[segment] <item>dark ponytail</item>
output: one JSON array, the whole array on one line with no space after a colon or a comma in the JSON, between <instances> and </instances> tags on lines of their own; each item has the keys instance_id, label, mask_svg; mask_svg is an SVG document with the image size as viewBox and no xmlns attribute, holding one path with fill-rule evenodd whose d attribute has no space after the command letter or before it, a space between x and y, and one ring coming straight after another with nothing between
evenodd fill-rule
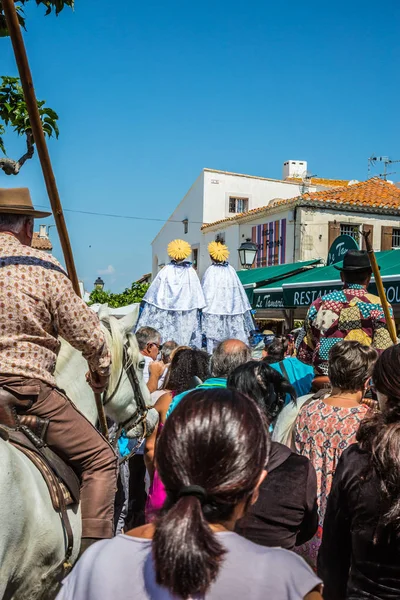
<instances>
[{"instance_id":1,"label":"dark ponytail","mask_svg":"<svg viewBox=\"0 0 400 600\"><path fill-rule=\"evenodd\" d=\"M379 479L383 509L380 518L378 530L389 527L399 535L400 531L400 346L396 345L389 348L382 354L376 363L372 375L376 390L387 397L387 401L381 412L371 413L361 424L357 436L360 447L371 454L371 465Z\"/></svg>"},{"instance_id":2,"label":"dark ponytail","mask_svg":"<svg viewBox=\"0 0 400 600\"><path fill-rule=\"evenodd\" d=\"M157 468L167 492L167 498L161 514L155 522L155 531L153 539L153 553L157 583L166 587L172 594L185 599L196 594L205 594L218 574L225 550L209 525L223 523L231 519L235 508L240 502L249 502L266 463L269 449L269 440L266 434L262 415L256 405L247 398L232 390L212 389L189 393L179 404L166 422L157 444L156 455ZM201 489L201 494L180 495L187 491L188 486Z\"/></svg>"}]
</instances>

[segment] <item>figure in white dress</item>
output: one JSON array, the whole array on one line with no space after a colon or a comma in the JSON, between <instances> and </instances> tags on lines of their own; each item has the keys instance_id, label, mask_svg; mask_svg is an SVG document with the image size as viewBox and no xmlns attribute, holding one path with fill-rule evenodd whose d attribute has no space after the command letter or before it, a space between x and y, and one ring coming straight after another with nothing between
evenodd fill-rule
<instances>
[{"instance_id":1,"label":"figure in white dress","mask_svg":"<svg viewBox=\"0 0 400 600\"><path fill-rule=\"evenodd\" d=\"M207 345L207 351L211 354L218 343L226 339L239 339L248 345L250 333L255 327L248 298L235 270L227 261L229 250L225 245L219 242L212 242L208 245L208 249L212 263L205 273L202 282L202 286L206 304L202 312L202 332L206 339Z\"/></svg>"},{"instance_id":2,"label":"figure in white dress","mask_svg":"<svg viewBox=\"0 0 400 600\"><path fill-rule=\"evenodd\" d=\"M171 260L169 264L162 268L153 281L143 299L143 308L136 326L136 330L144 326L151 326L161 333L162 343L172 340L182 345L201 348L200 310L206 305L200 282L197 274L187 259L191 253L191 246L186 241L177 239L169 243L167 250Z\"/></svg>"}]
</instances>

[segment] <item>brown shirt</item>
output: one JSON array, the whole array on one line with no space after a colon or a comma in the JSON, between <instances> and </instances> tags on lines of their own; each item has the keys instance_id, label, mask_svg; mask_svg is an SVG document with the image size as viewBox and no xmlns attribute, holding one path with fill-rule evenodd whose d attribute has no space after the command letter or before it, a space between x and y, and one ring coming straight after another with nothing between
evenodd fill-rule
<instances>
[{"instance_id":1,"label":"brown shirt","mask_svg":"<svg viewBox=\"0 0 400 600\"><path fill-rule=\"evenodd\" d=\"M111 361L109 350L97 316L74 292L72 285L63 268L53 256L23 245L11 234L0 233L0 375L14 375L41 380L55 386L55 380L53 375L60 346L58 336L62 337L83 354L92 370L103 375L108 375Z\"/></svg>"}]
</instances>

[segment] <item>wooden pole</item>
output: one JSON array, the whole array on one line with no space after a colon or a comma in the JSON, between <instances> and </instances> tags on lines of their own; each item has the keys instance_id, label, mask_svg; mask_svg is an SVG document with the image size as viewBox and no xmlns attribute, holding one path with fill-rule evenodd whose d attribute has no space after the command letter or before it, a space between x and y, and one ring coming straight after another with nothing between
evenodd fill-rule
<instances>
[{"instance_id":1,"label":"wooden pole","mask_svg":"<svg viewBox=\"0 0 400 600\"><path fill-rule=\"evenodd\" d=\"M12 43L29 116L31 128L39 157L48 194L60 241L69 277L76 293L80 296L80 289L68 233L54 174L41 122L30 69L24 43L13 0L1 0L8 30Z\"/></svg>"},{"instance_id":2,"label":"wooden pole","mask_svg":"<svg viewBox=\"0 0 400 600\"><path fill-rule=\"evenodd\" d=\"M397 345L397 336L394 322L390 313L389 304L387 300L379 268L373 248L369 238L370 230L362 233L365 240L366 247L368 254L372 271L374 276L377 289L385 315L386 325L393 343Z\"/></svg>"}]
</instances>

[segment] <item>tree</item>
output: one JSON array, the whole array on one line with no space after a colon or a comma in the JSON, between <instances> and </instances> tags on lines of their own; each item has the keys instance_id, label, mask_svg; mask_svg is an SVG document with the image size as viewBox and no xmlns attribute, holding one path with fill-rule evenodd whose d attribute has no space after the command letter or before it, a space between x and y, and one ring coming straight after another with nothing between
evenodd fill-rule
<instances>
[{"instance_id":1,"label":"tree","mask_svg":"<svg viewBox=\"0 0 400 600\"><path fill-rule=\"evenodd\" d=\"M62 11L65 6L74 7L74 0L35 0L37 5L44 5L46 8L45 16L49 15L54 9L56 16ZM25 29L25 19L23 7L29 0L14 0L20 25ZM2 0L0 0L0 37L8 37L8 32L2 5Z\"/></svg>"},{"instance_id":2,"label":"tree","mask_svg":"<svg viewBox=\"0 0 400 600\"><path fill-rule=\"evenodd\" d=\"M121 294L115 294L107 291L94 289L96 290L91 291L89 305L96 303L107 304L112 308L116 308L136 303L141 302L148 289L150 284L145 284L134 282L130 288L126 288Z\"/></svg>"},{"instance_id":3,"label":"tree","mask_svg":"<svg viewBox=\"0 0 400 600\"><path fill-rule=\"evenodd\" d=\"M34 140L21 84L17 77L1 76L0 93L0 152L4 153L4 158L0 158L0 168L7 175L17 175L26 160L31 159L34 153ZM19 136L25 137L27 149L25 153L17 160L12 159L7 156L3 137L7 127L11 127ZM38 107L44 133L49 137L54 136L58 139L59 131L57 123L58 115L53 109L45 106L45 101L37 101ZM54 11L57 16L66 5L73 8L75 0L35 0L37 5L45 5L47 15ZM16 10L21 27L25 28L25 17L23 6L30 0L15 0ZM8 32L1 0L0 1L0 37L8 37Z\"/></svg>"},{"instance_id":4,"label":"tree","mask_svg":"<svg viewBox=\"0 0 400 600\"><path fill-rule=\"evenodd\" d=\"M2 76L0 87L0 150L6 156L0 159L0 168L4 171L6 175L17 175L25 162L33 156L34 152L34 140L31 128L26 104L24 99L23 92L19 79L15 77ZM12 127L15 132L20 136L25 136L27 148L25 152L17 161L7 157L3 137L7 126ZM45 107L45 101L38 101L37 103L44 133L50 138L53 134L58 139L59 131L57 124L58 116L56 112L50 108Z\"/></svg>"}]
</instances>

